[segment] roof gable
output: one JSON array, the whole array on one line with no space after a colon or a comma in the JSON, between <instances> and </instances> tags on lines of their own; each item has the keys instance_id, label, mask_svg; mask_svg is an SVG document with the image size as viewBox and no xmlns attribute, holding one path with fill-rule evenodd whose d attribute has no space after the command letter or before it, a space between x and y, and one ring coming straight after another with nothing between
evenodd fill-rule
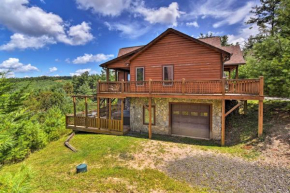
<instances>
[{"instance_id":1,"label":"roof gable","mask_svg":"<svg viewBox=\"0 0 290 193\"><path fill-rule=\"evenodd\" d=\"M227 55L227 57L230 57L230 53L224 50L214 46L207 43L194 38L183 33L178 31L171 28L168 29L156 38L150 42L146 45L140 48L140 49L137 53L133 55L128 59L126 63L130 63L130 61L131 61L137 57L146 50L152 46L161 39L167 35L171 33L178 35L195 42L210 48L225 55Z\"/></svg>"}]
</instances>

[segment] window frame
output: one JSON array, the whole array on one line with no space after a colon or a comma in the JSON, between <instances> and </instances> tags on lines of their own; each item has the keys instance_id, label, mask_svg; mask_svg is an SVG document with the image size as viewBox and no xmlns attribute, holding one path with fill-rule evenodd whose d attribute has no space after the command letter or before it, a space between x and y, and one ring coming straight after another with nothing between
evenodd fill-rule
<instances>
[{"instance_id":1,"label":"window frame","mask_svg":"<svg viewBox=\"0 0 290 193\"><path fill-rule=\"evenodd\" d=\"M152 104L151 109L153 108L154 109L153 112L153 116L152 114L153 120L152 125L155 125L156 123L156 107L157 106L153 105ZM145 123L145 109L146 111L147 107L149 112L149 108L148 105L144 106L146 105L143 105L143 125L149 125L149 123Z\"/></svg>"},{"instance_id":2,"label":"window frame","mask_svg":"<svg viewBox=\"0 0 290 193\"><path fill-rule=\"evenodd\" d=\"M171 65L163 65L162 68L162 80L165 81L166 81L165 78L165 73L164 75L165 69L164 71L165 67L171 67L172 69L172 79L170 83L170 80L166 80L169 82L164 83L166 82L163 82L163 86L172 86L173 85L174 77L174 65L170 64Z\"/></svg>"},{"instance_id":3,"label":"window frame","mask_svg":"<svg viewBox=\"0 0 290 193\"><path fill-rule=\"evenodd\" d=\"M145 67L136 67L135 72L136 74L135 78L136 82L136 86L144 86L145 74ZM138 74L137 72L139 68L142 68L143 70L143 77L142 84L138 84L138 76L137 78Z\"/></svg>"}]
</instances>

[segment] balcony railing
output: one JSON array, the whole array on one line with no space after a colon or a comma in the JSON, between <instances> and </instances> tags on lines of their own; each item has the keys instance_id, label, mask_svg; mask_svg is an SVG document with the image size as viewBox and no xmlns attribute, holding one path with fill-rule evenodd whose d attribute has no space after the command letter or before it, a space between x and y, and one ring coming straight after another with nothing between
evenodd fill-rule
<instances>
[{"instance_id":1,"label":"balcony railing","mask_svg":"<svg viewBox=\"0 0 290 193\"><path fill-rule=\"evenodd\" d=\"M67 128L72 127L76 127L76 126L88 128L105 129L110 130L108 131L123 132L123 122L120 120L113 119L109 119L93 117L77 116L71 115L67 115L66 118L66 126Z\"/></svg>"},{"instance_id":2,"label":"balcony railing","mask_svg":"<svg viewBox=\"0 0 290 193\"><path fill-rule=\"evenodd\" d=\"M98 93L134 93L165 94L221 94L239 94L258 95L263 96L263 76L258 79L235 79L205 80L187 80L161 81L156 81L152 80L146 81L126 81L104 82L98 82Z\"/></svg>"}]
</instances>

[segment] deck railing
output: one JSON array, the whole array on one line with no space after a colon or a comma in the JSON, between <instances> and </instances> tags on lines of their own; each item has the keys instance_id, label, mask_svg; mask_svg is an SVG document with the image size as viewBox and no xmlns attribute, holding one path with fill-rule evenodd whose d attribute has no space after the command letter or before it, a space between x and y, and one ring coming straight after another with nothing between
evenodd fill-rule
<instances>
[{"instance_id":1,"label":"deck railing","mask_svg":"<svg viewBox=\"0 0 290 193\"><path fill-rule=\"evenodd\" d=\"M116 131L123 132L123 123L121 120L111 119L100 118L94 117L76 116L71 115L67 115L66 118L66 126L77 126L89 128L104 129L106 129L110 131Z\"/></svg>"},{"instance_id":2,"label":"deck railing","mask_svg":"<svg viewBox=\"0 0 290 193\"><path fill-rule=\"evenodd\" d=\"M162 94L242 94L257 95L261 95L261 90L260 88L263 83L263 76L259 79L235 79L203 80L189 80L181 79L183 80L165 81L156 81L152 80L146 81L126 81L104 82L98 82L98 93L139 93Z\"/></svg>"}]
</instances>

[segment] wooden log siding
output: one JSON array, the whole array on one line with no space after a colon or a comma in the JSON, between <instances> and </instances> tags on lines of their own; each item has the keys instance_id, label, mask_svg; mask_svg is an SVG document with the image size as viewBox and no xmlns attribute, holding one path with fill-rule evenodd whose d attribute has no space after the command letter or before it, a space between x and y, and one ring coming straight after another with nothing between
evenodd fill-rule
<instances>
[{"instance_id":1,"label":"wooden log siding","mask_svg":"<svg viewBox=\"0 0 290 193\"><path fill-rule=\"evenodd\" d=\"M136 67L144 67L145 80L148 81L150 78L154 80L163 80L163 65L173 65L174 71L174 80L181 80L183 77L187 80L199 80L220 79L222 76L223 69L221 53L214 50L205 46L189 40L176 34L171 33L161 39L130 62L130 79L136 81Z\"/></svg>"},{"instance_id":2,"label":"wooden log siding","mask_svg":"<svg viewBox=\"0 0 290 193\"><path fill-rule=\"evenodd\" d=\"M99 93L140 93L163 94L223 94L223 92L227 94L240 94L259 95L261 81L258 79L253 79L235 80L237 79L230 80L226 80L221 79L217 80L199 80L195 81L191 80L185 80L163 81L157 81L153 80L147 81L130 81L108 82L99 82L100 88Z\"/></svg>"}]
</instances>

